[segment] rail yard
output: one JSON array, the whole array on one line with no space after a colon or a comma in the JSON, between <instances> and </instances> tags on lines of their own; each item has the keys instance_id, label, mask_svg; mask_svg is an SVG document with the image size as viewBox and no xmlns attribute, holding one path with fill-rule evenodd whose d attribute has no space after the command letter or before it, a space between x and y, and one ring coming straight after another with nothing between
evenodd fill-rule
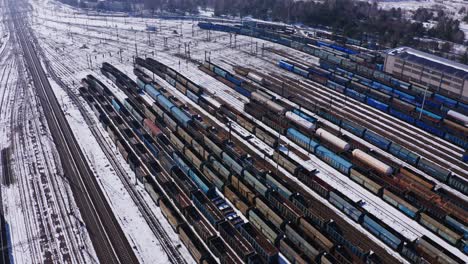
<instances>
[{"instance_id":1,"label":"rail yard","mask_svg":"<svg viewBox=\"0 0 468 264\"><path fill-rule=\"evenodd\" d=\"M16 138L11 145L1 140L2 197L20 189L20 200L39 200L38 208L24 208L21 213L7 210L19 201L3 197L2 247L14 249L1 255L3 260L13 259L18 263L50 262L157 263L468 263L468 102L446 93L425 88L418 83L383 71L382 53L364 48L363 43L323 33L311 35L296 27L264 22L177 16L150 18L90 14L55 2L43 1L23 2L14 7L5 0L1 3L9 8L9 19L0 27L19 43L5 42L0 60L9 67L0 72L2 81L8 89L3 94L0 114L7 130L2 130L2 137ZM28 181L27 173L17 173L21 161L39 170L42 182ZM35 148L34 163L21 154L22 144ZM48 171L59 170L67 181L46 177L42 163ZM15 92L12 82L18 87L24 75L29 75L27 87ZM38 145L35 137L49 137L51 144ZM41 118L31 119L23 112L33 113L37 106ZM34 257L22 257L22 243L32 248L23 250ZM35 234L31 225L38 220L41 232ZM28 102L17 109L13 107L13 100ZM19 52L22 59L2 60ZM76 213L73 222L67 216Z\"/></svg>"}]
</instances>

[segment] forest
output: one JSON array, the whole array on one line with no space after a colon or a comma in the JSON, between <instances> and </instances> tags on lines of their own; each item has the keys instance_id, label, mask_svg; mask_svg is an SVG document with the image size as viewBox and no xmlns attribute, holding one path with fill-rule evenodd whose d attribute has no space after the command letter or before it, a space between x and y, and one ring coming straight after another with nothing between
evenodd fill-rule
<instances>
[{"instance_id":1,"label":"forest","mask_svg":"<svg viewBox=\"0 0 468 264\"><path fill-rule=\"evenodd\" d=\"M435 12L425 9L417 10L412 19L405 18L402 9L383 10L378 8L377 4L360 1L348 0L325 0L321 2L309 1L277 0L143 0L148 9L160 9L178 13L197 13L197 6L214 8L216 16L221 16L225 15L243 17L250 16L260 19L290 23L296 23L327 28L337 33L350 37L360 39L367 35L375 36L382 46L394 47L400 45L418 46L421 38L426 37L434 37L456 43L464 43L464 34L459 27L459 21L453 19L441 12ZM422 23L433 19L437 24L432 29L426 29Z\"/></svg>"}]
</instances>

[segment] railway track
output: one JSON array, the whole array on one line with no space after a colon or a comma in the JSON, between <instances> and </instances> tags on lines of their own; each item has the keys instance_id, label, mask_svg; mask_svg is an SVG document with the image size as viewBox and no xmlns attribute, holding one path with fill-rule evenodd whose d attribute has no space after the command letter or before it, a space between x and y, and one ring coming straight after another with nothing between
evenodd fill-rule
<instances>
[{"instance_id":1,"label":"railway track","mask_svg":"<svg viewBox=\"0 0 468 264\"><path fill-rule=\"evenodd\" d=\"M371 238L367 239L363 239L362 234L353 227L347 220L342 219L342 217L347 218L344 214L340 215L332 209L324 206L323 201L320 201L309 193L313 192L310 188L303 185L299 180L294 177L289 178L301 189L305 189L304 193L308 199L312 200L316 206L313 206L314 210L320 211L321 216L327 219L339 219L338 222L344 226L350 233L345 235L348 239L360 247L367 251L373 251L380 255L383 260L387 260L383 263L395 263L396 259L387 250L379 244L371 240ZM202 114L203 119L208 119L212 122L223 124L224 129L228 129L226 125L215 117L208 113L200 107L195 105L187 98L183 97L185 101L190 103L194 107L198 109ZM232 135L245 144L254 151L259 151L256 147L242 139L237 133L233 133ZM170 90L179 96L184 96L177 90L170 86L165 86L169 90ZM269 159L271 165L275 166L276 163ZM360 231L365 230L360 227L359 226ZM258 142L262 140L257 138Z\"/></svg>"},{"instance_id":2,"label":"railway track","mask_svg":"<svg viewBox=\"0 0 468 264\"><path fill-rule=\"evenodd\" d=\"M396 118L371 107L361 103L338 92L330 90L329 88L321 87L317 84L309 80L301 80L300 82L284 74L279 74L278 71L271 71L267 74L263 73L264 77L280 83L286 80L298 87L294 90L302 96L305 96L312 101L321 103L325 107L332 107L335 113L340 113L348 118L352 118L351 111L354 116L354 121L366 127L370 127L375 131L381 133L386 137L397 143L405 145L409 149L443 167L449 169L453 172L463 177L467 178L468 165L461 161L461 157L463 153L462 149L442 139L429 134L419 129L420 133L415 133L413 126ZM320 96L322 102L312 97L308 92L312 92L315 95ZM357 104L362 111L358 111L355 107ZM271 63L271 60L264 60Z\"/></svg>"},{"instance_id":3,"label":"railway track","mask_svg":"<svg viewBox=\"0 0 468 264\"><path fill-rule=\"evenodd\" d=\"M356 199L365 201L366 203L363 207L370 211L371 213L379 218L390 226L397 227L398 232L410 240L413 240L424 235L426 235L432 238L440 239L439 237L409 218L405 216L400 212L397 213L397 209L388 210L381 206L377 201L380 199L361 187L347 178L343 179L334 174L329 172L331 169L322 162L315 162L310 159L310 163L313 163L312 167L318 169L321 173L326 175L332 182L325 178L321 178L333 186L341 185L346 192L351 192ZM262 125L264 129L268 130L275 135L279 134L259 121L255 122ZM303 154L307 154L308 153L282 136L281 137L286 142L291 142L288 145L293 145L302 150ZM447 244L445 244L453 250L458 250ZM415 223L419 228L413 227ZM302 160L299 164L303 164ZM382 203L386 203L383 200ZM373 207L369 207L370 204Z\"/></svg>"},{"instance_id":4,"label":"railway track","mask_svg":"<svg viewBox=\"0 0 468 264\"><path fill-rule=\"evenodd\" d=\"M359 105L359 102L336 93L328 93L316 86L308 82L303 87L318 93L319 96L330 96L334 103L338 103L344 107L332 106L333 110L338 113L343 117L346 117L375 131L396 143L402 144L411 150L439 165L450 170L455 173L463 177L467 177L468 166L461 161L459 156L455 157L448 153L453 152L448 147L440 147L444 142L434 142L425 138L417 133L412 132L410 125L403 122L387 116L382 117L382 113L379 113L370 107L360 104L362 111L358 111L353 105ZM404 127L407 133L405 133L396 126ZM302 92L303 97L307 95L305 92ZM309 94L306 98L313 99Z\"/></svg>"},{"instance_id":5,"label":"railway track","mask_svg":"<svg viewBox=\"0 0 468 264\"><path fill-rule=\"evenodd\" d=\"M292 89L311 105L315 105L327 108L331 108L332 111L340 116L353 121L376 132L397 143L405 146L409 149L443 167L449 169L453 172L463 177L467 177L468 166L453 156L448 154L433 142L413 132L404 133L402 130L395 127L395 124L388 120L386 115L383 119L382 114L377 111L358 102L353 99L334 91L331 91L327 88L323 89L311 82L307 81L301 81L289 86L289 89ZM292 84L291 78L277 75L274 71L267 74L261 74L266 78L277 83L281 83L286 79ZM406 131L412 131L409 124L399 121L397 123L404 127ZM359 105L363 111L358 111L354 106ZM430 150L426 149L430 145ZM393 117L387 117L393 120Z\"/></svg>"},{"instance_id":6,"label":"railway track","mask_svg":"<svg viewBox=\"0 0 468 264\"><path fill-rule=\"evenodd\" d=\"M87 124L91 129L91 131L101 147L123 184L145 219L151 229L159 241L164 250L167 254L171 263L175 264L179 264L187 263L175 246L159 221L152 211L150 207L135 187L125 170L122 166L119 160L117 160L115 154L110 147L99 130L96 126L97 125L91 117L94 114L88 112L77 95L72 91L68 87L55 73L55 70L51 67L49 62L46 63L49 72L54 80L65 89L75 105L77 105L80 112L84 118ZM66 65L61 65L61 72L64 74L72 74ZM42 48L39 52L43 53Z\"/></svg>"},{"instance_id":7,"label":"railway track","mask_svg":"<svg viewBox=\"0 0 468 264\"><path fill-rule=\"evenodd\" d=\"M98 185L95 178L80 149L57 101L40 62L35 52L31 43L27 41L25 29L26 25L19 16L23 15L20 10L21 6L10 1L9 4L12 16L12 21L20 44L23 50L25 61L27 63L45 112L47 121L51 129L52 135L60 155L65 174L73 184L72 187L78 204L81 210L87 228L89 229L93 243L99 258L102 263L138 263L137 259L124 234L117 222Z\"/></svg>"}]
</instances>

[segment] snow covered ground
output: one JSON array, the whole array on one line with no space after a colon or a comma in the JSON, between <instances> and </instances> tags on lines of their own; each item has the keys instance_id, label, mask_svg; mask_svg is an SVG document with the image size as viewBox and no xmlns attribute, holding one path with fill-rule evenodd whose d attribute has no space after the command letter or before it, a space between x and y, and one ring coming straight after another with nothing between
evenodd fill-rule
<instances>
[{"instance_id":1,"label":"snow covered ground","mask_svg":"<svg viewBox=\"0 0 468 264\"><path fill-rule=\"evenodd\" d=\"M66 6L43 0L34 0L33 5L34 11L30 21L45 57L58 76L69 88L54 85L54 90L64 110L79 142L90 163L99 175L99 179L120 222L131 243L135 248L141 261L146 263L165 262L167 258L158 243L156 237L151 233L106 157L102 151L70 95L76 95L80 79L91 73L107 84L113 91L118 91L99 71L99 66L106 60L133 78L132 63L135 56L152 57L180 71L189 78L205 87L214 94L241 111L247 99L214 79L206 76L190 60L202 62L206 57L229 69L233 63L239 63L259 69L273 66L256 57L260 55L262 46L268 47L273 46L277 49L286 51L291 55L315 63L314 59L297 51L256 39L242 36L235 38L225 33L201 31L193 21L147 19L128 17L110 17L88 16ZM314 157L313 165L331 173L322 173L323 179L342 186L348 185L352 187L344 187L355 200L365 198L368 202L368 209L383 217L394 215L387 221L413 239L416 233L428 232L418 224L408 220L399 212L368 192L345 177L329 176L337 172ZM156 206L152 207L176 244L181 243ZM120 156L116 155L127 172L129 178L134 176ZM107 133L97 124L93 129L97 129L108 142ZM146 25L155 25L159 29L155 32L146 32ZM268 59L277 60L282 57L272 53L267 53ZM190 259L187 249L181 246L182 253ZM96 119L89 108L87 109L96 124ZM150 198L139 189L149 202ZM374 209L380 206L386 210ZM113 143L108 144L114 151Z\"/></svg>"},{"instance_id":2,"label":"snow covered ground","mask_svg":"<svg viewBox=\"0 0 468 264\"><path fill-rule=\"evenodd\" d=\"M25 68L22 57L17 55L19 51L18 43L8 24L10 21L5 9L1 9L3 19L0 25L1 44L0 53L0 149L9 149L10 154L7 158L9 169L1 172L0 176L10 171L8 183L2 176L1 193L5 220L8 226L11 259L12 263L41 263L64 262L72 263L95 262L96 256L87 232L81 225L82 221L81 216L71 195L70 185L63 174L58 153L54 144L35 90Z\"/></svg>"},{"instance_id":3,"label":"snow covered ground","mask_svg":"<svg viewBox=\"0 0 468 264\"><path fill-rule=\"evenodd\" d=\"M99 124L97 119L89 107L85 103L86 110L94 120L95 125L89 126L81 114L76 103L70 95L76 95L78 86L79 80L88 74L94 74L104 82L105 78L97 71L97 64L91 60L89 66L82 48L83 43L94 47L101 46L100 39L95 40L96 42L87 41L70 38L67 32L54 30L46 23L39 28L34 28L39 44L42 48L39 52L44 57L43 66L50 65L59 79L71 89L66 89L58 84L51 77L49 80L76 137L89 163L94 171L109 202L125 232L141 263L168 263L168 258L156 236L154 235L121 181L101 148L92 132L98 131L107 142L119 164L124 168L127 177L134 181L134 174L118 152L108 136ZM14 247L14 252L20 252L15 260L18 263L24 263L43 262L48 253L41 253L40 249L34 249L26 241L34 241L34 237L23 235L27 231L34 234L42 230L38 227L30 227L31 231L22 229L16 230L18 224L11 225ZM161 212L141 186L135 186L136 190L150 206L174 244L189 263L193 263L190 253L180 241ZM81 252L83 256L86 252L85 260L73 260L73 262L87 263L98 261L86 234L80 235L83 229L77 227L73 236L88 243ZM50 137L43 133L42 138L35 140L40 143L48 145L53 144ZM78 245L70 246L60 251L67 253L81 247L84 242ZM31 201L16 201L16 204L33 207L34 203L31 197ZM57 6L34 6L38 12L44 12L45 8L52 10ZM131 60L128 56L125 61L127 68L123 71L131 73ZM72 226L60 228L61 232L57 232L57 240L61 239L60 234L68 229L74 230ZM25 218L20 210L14 210L13 213L20 215L15 218L20 220ZM38 250L39 256L34 259L34 252L25 253L25 250ZM75 50L77 54L68 53L65 47ZM57 177L50 171L46 171L44 175ZM43 237L39 234L35 237L45 240L53 238ZM52 156L42 159L49 162L53 162ZM16 239L24 241L24 246L20 243L15 243ZM64 191L58 193L64 195L72 192ZM34 2L34 4L47 4L44 2ZM70 196L65 200L74 200ZM41 113L32 109L33 113ZM79 212L74 207L74 213ZM54 37L47 37L52 33ZM80 43L80 47L73 46ZM104 25L106 21L100 20Z\"/></svg>"},{"instance_id":4,"label":"snow covered ground","mask_svg":"<svg viewBox=\"0 0 468 264\"><path fill-rule=\"evenodd\" d=\"M411 17L412 12L417 10L419 8L424 8L438 10L442 10L449 16L462 21L463 17L468 14L468 2L464 0L377 0L378 6L384 9L400 8L405 11L408 11L407 16ZM465 32L465 40L468 40L468 23L462 22L460 24L460 29ZM464 13L459 13L460 9L464 7L467 9ZM367 0L359 0L362 1L371 1Z\"/></svg>"}]
</instances>

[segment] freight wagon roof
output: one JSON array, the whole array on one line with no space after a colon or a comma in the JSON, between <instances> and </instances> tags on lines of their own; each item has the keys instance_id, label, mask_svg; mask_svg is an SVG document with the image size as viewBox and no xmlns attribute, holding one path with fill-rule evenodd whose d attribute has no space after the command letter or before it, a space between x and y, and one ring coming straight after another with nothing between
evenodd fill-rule
<instances>
[{"instance_id":1,"label":"freight wagon roof","mask_svg":"<svg viewBox=\"0 0 468 264\"><path fill-rule=\"evenodd\" d=\"M427 67L436 69L448 74L464 79L468 79L468 66L452 61L430 54L421 51L406 47L398 48L389 51L388 54L395 56L402 59L421 64Z\"/></svg>"}]
</instances>

